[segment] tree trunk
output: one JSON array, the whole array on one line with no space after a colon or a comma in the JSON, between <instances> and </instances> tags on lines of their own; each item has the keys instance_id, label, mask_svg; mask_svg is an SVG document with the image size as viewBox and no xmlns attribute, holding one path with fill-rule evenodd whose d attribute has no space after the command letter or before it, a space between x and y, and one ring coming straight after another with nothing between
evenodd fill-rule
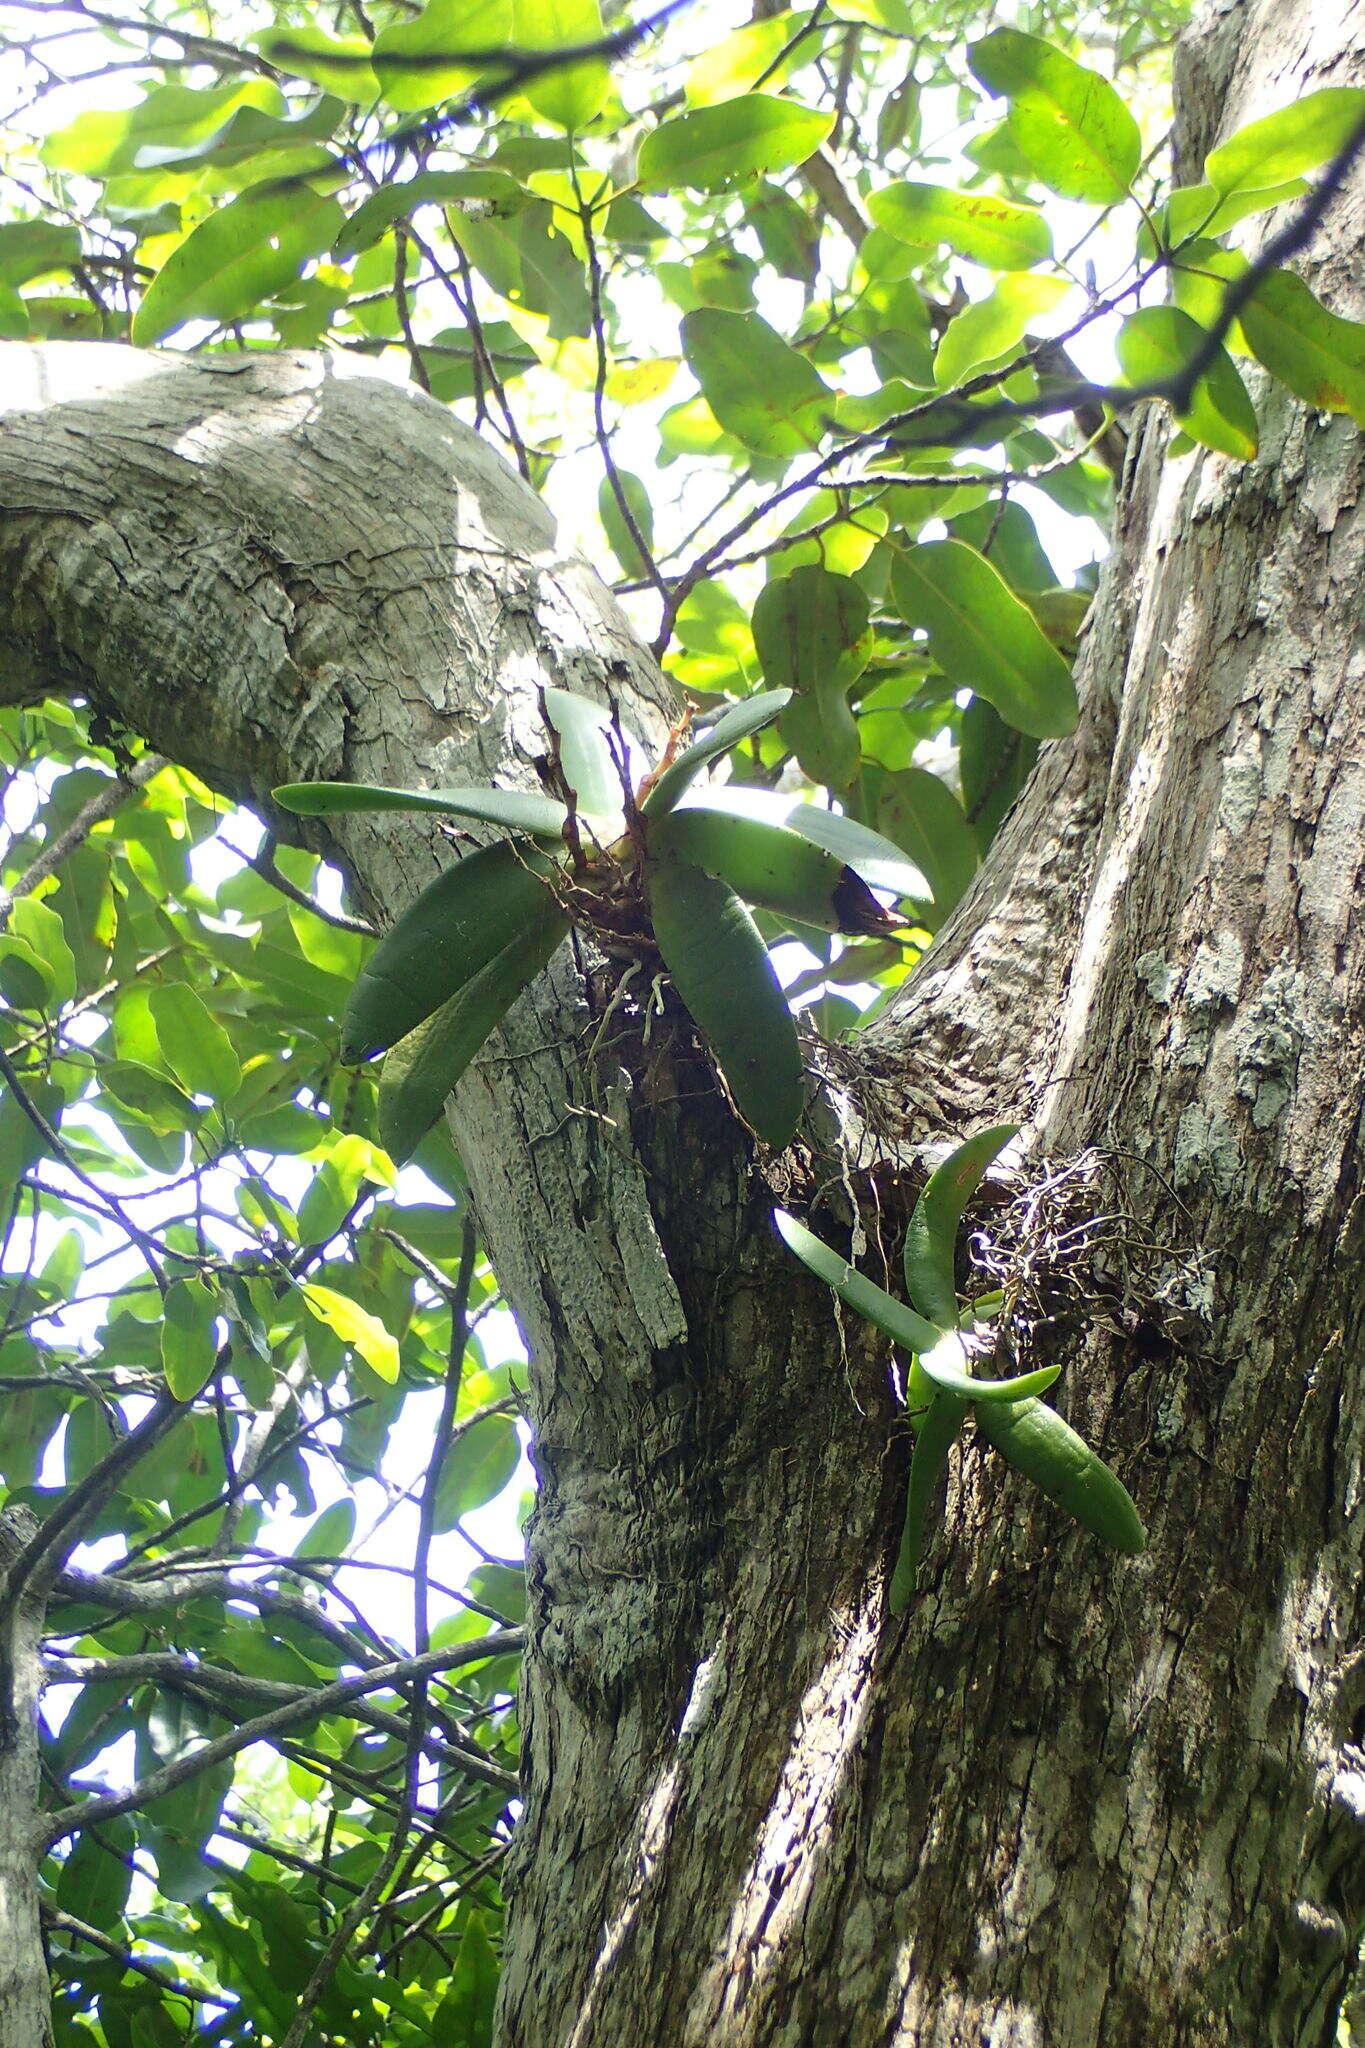
<instances>
[{"instance_id":1,"label":"tree trunk","mask_svg":"<svg viewBox=\"0 0 1365 2048\"><path fill-rule=\"evenodd\" d=\"M18 2048L52 2048L50 1997L39 1910L38 1855L34 1827L40 1780L37 1710L43 1683L41 1640L46 1608L43 1593L27 1585L14 1596L10 1578L14 1564L37 1531L37 1521L26 1508L0 1510L0 2017L4 2021L3 2038Z\"/></svg>"},{"instance_id":2,"label":"tree trunk","mask_svg":"<svg viewBox=\"0 0 1365 2048\"><path fill-rule=\"evenodd\" d=\"M898 1004L849 1053L825 1054L814 1134L784 1160L758 1162L680 1038L666 1063L621 1032L594 1055L593 987L565 949L458 1091L452 1118L490 1252L529 1341L540 1497L531 1535L532 1641L525 1682L527 1812L517 1840L500 2038L507 2048L825 2048L1210 2048L1329 2043L1365 1901L1365 1653L1362 1644L1365 1228L1360 1182L1365 935L1353 913L1365 823L1365 722L1354 637L1365 550L1359 435L1267 391L1258 461L1169 456L1156 418L1136 437L1115 553L1084 646L1080 731L1049 748L974 891ZM528 778L547 748L535 692L546 681L611 695L657 738L668 694L600 585L557 553L544 509L452 418L419 396L303 358L174 360L72 346L7 352L30 379L0 438L0 587L10 593L8 696L73 692L258 808L286 775L390 781ZM904 1620L884 1611L907 1467L883 1354L794 1268L768 1227L774 1188L891 1255L930 1147L1006 1117L1026 1122L1023 1159L973 1220L1036 1320L1033 1347L1067 1362L1058 1401L1122 1472L1152 1532L1141 1561L1116 1560L970 1443L951 1468L945 1517ZM1313 0L1271 0L1204 17L1179 74L1181 157L1192 160L1225 129L1352 73ZM308 827L386 922L431 878L440 841L419 821L375 815ZM1313 261L1328 301L1359 317L1360 188L1332 213Z\"/></svg>"}]
</instances>

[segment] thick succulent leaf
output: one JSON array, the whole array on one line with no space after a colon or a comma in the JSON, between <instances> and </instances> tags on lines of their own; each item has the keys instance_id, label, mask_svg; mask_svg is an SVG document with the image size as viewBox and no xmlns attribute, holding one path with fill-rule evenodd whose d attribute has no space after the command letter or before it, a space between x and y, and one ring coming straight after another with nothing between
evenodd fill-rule
<instances>
[{"instance_id":1,"label":"thick succulent leaf","mask_svg":"<svg viewBox=\"0 0 1365 2048\"><path fill-rule=\"evenodd\" d=\"M379 1083L378 1116L381 1141L395 1164L406 1160L440 1115L445 1101L471 1060L513 1002L547 962L569 927L556 906L549 905L444 1004L390 1051Z\"/></svg>"},{"instance_id":2,"label":"thick succulent leaf","mask_svg":"<svg viewBox=\"0 0 1365 2048\"><path fill-rule=\"evenodd\" d=\"M661 861L649 865L648 886L655 936L679 995L711 1048L740 1114L757 1135L773 1146L785 1146L793 1136L804 1105L803 1070L795 1026L758 930L735 892L700 869L681 862Z\"/></svg>"},{"instance_id":3,"label":"thick succulent leaf","mask_svg":"<svg viewBox=\"0 0 1365 2048\"><path fill-rule=\"evenodd\" d=\"M932 1495L966 1411L966 1404L940 1393L933 1399L919 1424L911 1460L904 1525L899 1550L888 1592L888 1606L894 1615L905 1611L913 1597L917 1570L922 1553L927 1513Z\"/></svg>"},{"instance_id":4,"label":"thick succulent leaf","mask_svg":"<svg viewBox=\"0 0 1365 2048\"><path fill-rule=\"evenodd\" d=\"M640 805L645 814L658 817L672 809L703 768L773 721L792 699L789 689L761 692L732 705L653 782Z\"/></svg>"},{"instance_id":5,"label":"thick succulent leaf","mask_svg":"<svg viewBox=\"0 0 1365 2048\"><path fill-rule=\"evenodd\" d=\"M504 950L528 924L543 916L552 904L544 878L553 872L552 863L529 842L509 840L475 851L442 872L389 931L369 957L346 1005L340 1054L347 1063L365 1060L402 1040Z\"/></svg>"},{"instance_id":6,"label":"thick succulent leaf","mask_svg":"<svg viewBox=\"0 0 1365 2048\"><path fill-rule=\"evenodd\" d=\"M784 1210L773 1212L777 1230L794 1254L849 1306L907 1351L922 1354L932 1350L941 1335L935 1326L856 1271L843 1257Z\"/></svg>"},{"instance_id":7,"label":"thick succulent leaf","mask_svg":"<svg viewBox=\"0 0 1365 2048\"><path fill-rule=\"evenodd\" d=\"M1058 1364L1038 1368L1004 1379L978 1378L966 1371L966 1350L955 1332L944 1333L933 1348L918 1355L918 1366L925 1378L938 1390L973 1404L1011 1402L1038 1395L1052 1386L1061 1375L1062 1367Z\"/></svg>"},{"instance_id":8,"label":"thick succulent leaf","mask_svg":"<svg viewBox=\"0 0 1365 2048\"><path fill-rule=\"evenodd\" d=\"M541 838L561 839L568 814L565 806L557 800L537 792L475 787L431 790L406 790L370 785L320 781L280 785L271 794L280 807L300 815L326 815L348 812L383 811L426 811L477 819Z\"/></svg>"},{"instance_id":9,"label":"thick succulent leaf","mask_svg":"<svg viewBox=\"0 0 1365 2048\"><path fill-rule=\"evenodd\" d=\"M617 827L623 813L623 787L611 746L612 724L610 712L582 697L561 689L548 687L542 692L546 717L557 735L561 773L577 801L577 808L591 820L601 820L606 826Z\"/></svg>"},{"instance_id":10,"label":"thick succulent leaf","mask_svg":"<svg viewBox=\"0 0 1365 2048\"><path fill-rule=\"evenodd\" d=\"M824 930L870 935L896 928L898 920L885 911L858 875L837 857L783 825L776 825L732 813L689 807L667 813L649 826L649 844L658 855L691 863L735 890L743 899L781 915Z\"/></svg>"},{"instance_id":11,"label":"thick succulent leaf","mask_svg":"<svg viewBox=\"0 0 1365 2048\"><path fill-rule=\"evenodd\" d=\"M827 851L854 870L869 887L900 896L924 897L930 893L924 875L889 839L843 815L777 792L737 785L710 788L689 797L682 808L721 812L749 817L768 824L783 826Z\"/></svg>"},{"instance_id":12,"label":"thick succulent leaf","mask_svg":"<svg viewBox=\"0 0 1365 2048\"><path fill-rule=\"evenodd\" d=\"M1121 1551L1136 1555L1146 1547L1146 1533L1130 1495L1117 1477L1055 1410L1035 1398L998 1406L985 1403L975 1411L976 1426L988 1442L1056 1504L1084 1526Z\"/></svg>"},{"instance_id":13,"label":"thick succulent leaf","mask_svg":"<svg viewBox=\"0 0 1365 2048\"><path fill-rule=\"evenodd\" d=\"M904 1267L907 1292L918 1310L942 1330L956 1329L960 1315L954 1273L956 1237L963 1212L988 1167L1018 1130L1017 1125L991 1127L966 1140L932 1173L917 1202L904 1241Z\"/></svg>"}]
</instances>

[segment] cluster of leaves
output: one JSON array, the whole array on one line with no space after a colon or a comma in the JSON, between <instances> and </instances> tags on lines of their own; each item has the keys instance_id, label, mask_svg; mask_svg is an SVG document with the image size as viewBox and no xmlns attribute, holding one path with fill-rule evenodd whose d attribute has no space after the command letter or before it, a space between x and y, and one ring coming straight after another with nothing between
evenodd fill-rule
<instances>
[{"instance_id":1,"label":"cluster of leaves","mask_svg":"<svg viewBox=\"0 0 1365 2048\"><path fill-rule=\"evenodd\" d=\"M44 1758L51 1843L42 1869L59 2043L154 2048L193 2029L214 2042L282 2042L346 1912L387 1871L384 1895L316 1994L317 2023L352 2041L482 2040L496 1967L497 1869L517 1755L512 1699L524 1595L520 1567L489 1559L469 1574L461 1520L507 1487L518 1467L517 1392L506 1364L486 1357L480 1332L501 1300L464 1219L462 1180L446 1146L422 1153L431 1172L403 1190L378 1137L375 1086L336 1067L336 1027L368 941L352 921L321 910L311 856L229 851L249 828L189 775L149 758L131 768L90 747L72 712L0 715L7 819L0 938L0 1378L3 1505L30 1508L74 1556L51 1593ZM419 1536L375 1547L374 1530L406 1514Z\"/></svg>"},{"instance_id":2,"label":"cluster of leaves","mask_svg":"<svg viewBox=\"0 0 1365 2048\"><path fill-rule=\"evenodd\" d=\"M792 701L790 691L761 692L732 707L679 753L684 718L663 761L634 786L631 742L607 712L574 693L547 687L542 699L563 797L488 787L422 791L325 782L284 785L272 793L283 808L308 815L371 810L429 811L497 824L530 836L503 840L457 861L424 891L369 958L347 1006L342 1055L359 1061L392 1048L379 1091L379 1130L392 1157L405 1161L438 1118L446 1098L494 1026L576 923L607 950L667 973L710 1047L738 1111L757 1134L776 1147L791 1141L803 1107L803 1068L795 1027L747 900L799 930L878 934L897 927L871 885L908 897L923 880L892 843L842 815L773 793L698 789L701 772L778 718Z\"/></svg>"},{"instance_id":3,"label":"cluster of leaves","mask_svg":"<svg viewBox=\"0 0 1365 2048\"><path fill-rule=\"evenodd\" d=\"M990 1164L1017 1133L1013 1125L990 1128L965 1141L932 1173L916 1204L905 1238L902 1257L909 1307L884 1291L785 1211L775 1212L777 1230L792 1252L846 1304L903 1349L908 1361L904 1384L904 1411L914 1435L903 1536L887 1596L892 1612L903 1612L913 1596L927 1513L939 1478L968 1413L972 1413L978 1433L1047 1497L1085 1527L1124 1553L1141 1553L1147 1538L1134 1504L1121 1482L1060 1415L1037 1398L1060 1378L1060 1365L1047 1365L999 1379L973 1373L972 1350L980 1348L978 1326L991 1323L1005 1307L1000 1295L979 1297L964 1310L955 1285L956 1242L963 1213Z\"/></svg>"}]
</instances>

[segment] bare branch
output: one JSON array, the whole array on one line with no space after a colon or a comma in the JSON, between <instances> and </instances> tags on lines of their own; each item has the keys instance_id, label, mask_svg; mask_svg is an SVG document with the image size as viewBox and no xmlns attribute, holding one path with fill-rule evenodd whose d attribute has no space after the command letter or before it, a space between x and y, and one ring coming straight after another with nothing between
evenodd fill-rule
<instances>
[{"instance_id":1,"label":"bare branch","mask_svg":"<svg viewBox=\"0 0 1365 2048\"><path fill-rule=\"evenodd\" d=\"M45 1817L36 1832L37 1847L44 1852L66 1836L160 1798L200 1772L230 1758L248 1746L322 1714L332 1712L367 1693L408 1678L439 1673L522 1650L525 1633L520 1629L494 1632L472 1642L429 1652L423 1657L396 1660L323 1687L301 1699L289 1701L151 1773L127 1790L84 1800Z\"/></svg>"}]
</instances>

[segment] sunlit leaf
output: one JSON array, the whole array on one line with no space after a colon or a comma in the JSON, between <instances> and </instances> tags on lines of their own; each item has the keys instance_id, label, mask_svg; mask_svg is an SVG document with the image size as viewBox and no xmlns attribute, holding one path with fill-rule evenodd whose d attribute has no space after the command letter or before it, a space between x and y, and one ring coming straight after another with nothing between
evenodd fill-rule
<instances>
[{"instance_id":1,"label":"sunlit leaf","mask_svg":"<svg viewBox=\"0 0 1365 2048\"><path fill-rule=\"evenodd\" d=\"M318 1282L302 1282L299 1289L311 1314L352 1348L382 1380L396 1382L399 1368L399 1346L380 1320L347 1295Z\"/></svg>"},{"instance_id":2,"label":"sunlit leaf","mask_svg":"<svg viewBox=\"0 0 1365 2048\"><path fill-rule=\"evenodd\" d=\"M1063 197L1104 205L1124 198L1138 169L1142 150L1140 129L1120 95L1104 78L1038 37L1003 27L970 47L969 60L973 72L992 93L1007 95L1010 101L1009 130L1025 161L1040 180Z\"/></svg>"},{"instance_id":3,"label":"sunlit leaf","mask_svg":"<svg viewBox=\"0 0 1365 2048\"><path fill-rule=\"evenodd\" d=\"M1307 93L1275 113L1241 127L1205 159L1206 180L1220 195L1276 187L1335 157L1365 120L1365 88L1330 87Z\"/></svg>"},{"instance_id":4,"label":"sunlit leaf","mask_svg":"<svg viewBox=\"0 0 1365 2048\"><path fill-rule=\"evenodd\" d=\"M791 100L751 92L712 106L701 107L661 124L642 143L636 172L644 191L660 192L682 187L705 191L719 190L742 180L769 175L805 161L825 141L833 125L834 113L809 108Z\"/></svg>"},{"instance_id":5,"label":"sunlit leaf","mask_svg":"<svg viewBox=\"0 0 1365 2048\"><path fill-rule=\"evenodd\" d=\"M1045 217L1036 210L987 194L958 192L927 184L906 182L885 187L870 194L867 207L874 221L900 241L931 250L945 245L960 254L1001 271L1025 270L1052 255L1052 237Z\"/></svg>"},{"instance_id":6,"label":"sunlit leaf","mask_svg":"<svg viewBox=\"0 0 1365 2048\"><path fill-rule=\"evenodd\" d=\"M1265 277L1241 312L1242 331L1257 359L1299 397L1323 410L1347 412L1359 426L1365 427L1365 325L1331 313L1296 274L1280 270Z\"/></svg>"},{"instance_id":7,"label":"sunlit leaf","mask_svg":"<svg viewBox=\"0 0 1365 2048\"><path fill-rule=\"evenodd\" d=\"M172 253L148 288L134 317L132 339L140 346L150 346L192 319L210 320L218 324L251 317L262 302L298 276L304 264L334 242L345 220L337 202L298 182L251 191L208 215Z\"/></svg>"}]
</instances>

